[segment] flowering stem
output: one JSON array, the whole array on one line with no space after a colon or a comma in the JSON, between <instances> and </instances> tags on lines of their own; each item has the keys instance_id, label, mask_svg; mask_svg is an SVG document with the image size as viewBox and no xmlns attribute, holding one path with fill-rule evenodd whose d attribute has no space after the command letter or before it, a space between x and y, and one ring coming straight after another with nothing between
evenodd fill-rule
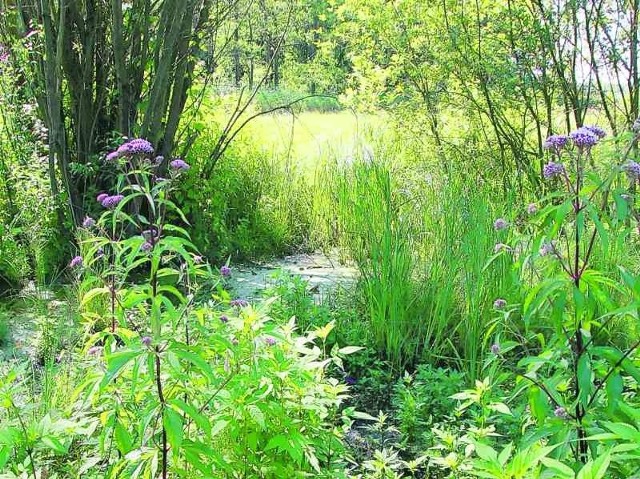
<instances>
[{"instance_id":1,"label":"flowering stem","mask_svg":"<svg viewBox=\"0 0 640 479\"><path fill-rule=\"evenodd\" d=\"M165 400L161 378L161 370L160 349L156 344L155 349L155 367L156 385L158 396L160 403L160 414L162 422L162 479L167 479L168 469L167 459L168 455L167 435L164 423L164 418Z\"/></svg>"}]
</instances>

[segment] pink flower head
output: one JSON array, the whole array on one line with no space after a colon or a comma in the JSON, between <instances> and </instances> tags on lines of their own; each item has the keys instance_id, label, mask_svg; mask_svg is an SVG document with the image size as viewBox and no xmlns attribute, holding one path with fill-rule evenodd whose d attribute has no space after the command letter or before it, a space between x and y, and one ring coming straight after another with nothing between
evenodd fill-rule
<instances>
[{"instance_id":1,"label":"pink flower head","mask_svg":"<svg viewBox=\"0 0 640 479\"><path fill-rule=\"evenodd\" d=\"M83 258L80 256L76 256L70 261L69 266L71 268L78 268L82 266L83 264Z\"/></svg>"},{"instance_id":2,"label":"pink flower head","mask_svg":"<svg viewBox=\"0 0 640 479\"><path fill-rule=\"evenodd\" d=\"M117 194L119 195L108 196L101 201L102 206L108 209L113 209L124 199L123 195Z\"/></svg>"},{"instance_id":3,"label":"pink flower head","mask_svg":"<svg viewBox=\"0 0 640 479\"><path fill-rule=\"evenodd\" d=\"M177 171L185 171L189 169L190 169L190 165L181 159L178 159L180 158L172 160L169 164L170 168Z\"/></svg>"},{"instance_id":4,"label":"pink flower head","mask_svg":"<svg viewBox=\"0 0 640 479\"><path fill-rule=\"evenodd\" d=\"M501 218L499 218L495 220L494 225L493 225L495 230L498 231L506 229L508 227L508 223L505 219Z\"/></svg>"}]
</instances>

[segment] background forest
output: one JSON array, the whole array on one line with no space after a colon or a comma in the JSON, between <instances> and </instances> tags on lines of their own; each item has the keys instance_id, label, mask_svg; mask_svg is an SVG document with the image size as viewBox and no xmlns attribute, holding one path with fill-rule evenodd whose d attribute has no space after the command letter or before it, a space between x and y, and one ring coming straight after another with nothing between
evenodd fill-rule
<instances>
[{"instance_id":1,"label":"background forest","mask_svg":"<svg viewBox=\"0 0 640 479\"><path fill-rule=\"evenodd\" d=\"M640 121L639 0L132 0L0 0L0 478L472 478L640 478L640 276L638 194ZM281 271L250 298L235 283L240 271L287 255L319 252L355 270L354 280L322 291L289 271Z\"/></svg>"}]
</instances>

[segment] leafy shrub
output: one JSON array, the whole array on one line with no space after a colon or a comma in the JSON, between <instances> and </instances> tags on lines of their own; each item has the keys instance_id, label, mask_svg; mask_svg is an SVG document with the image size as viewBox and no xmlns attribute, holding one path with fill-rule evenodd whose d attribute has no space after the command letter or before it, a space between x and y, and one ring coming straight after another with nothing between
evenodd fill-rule
<instances>
[{"instance_id":1,"label":"leafy shrub","mask_svg":"<svg viewBox=\"0 0 640 479\"><path fill-rule=\"evenodd\" d=\"M9 313L3 309L0 308L0 347L6 347L10 339Z\"/></svg>"},{"instance_id":2,"label":"leafy shrub","mask_svg":"<svg viewBox=\"0 0 640 479\"><path fill-rule=\"evenodd\" d=\"M220 160L209 177L200 171L186 177L174 195L191 223L191 234L195 245L208 257L223 262L227 257L257 259L288 253L305 244L307 235L309 220L308 196L306 192L306 180L294 169L286 168L275 159L268 158L266 154L237 140ZM202 139L193 146L189 158L195 169L205 166L196 159L209 153L212 148L209 137Z\"/></svg>"},{"instance_id":3,"label":"leafy shrub","mask_svg":"<svg viewBox=\"0 0 640 479\"><path fill-rule=\"evenodd\" d=\"M339 410L348 386L326 375L329 363L339 364L354 348L336 349L327 357L325 343L331 327L315 330L302 337L294 333L295 323L278 324L267 315L272 300L254 308L241 299L230 301L224 292L202 304L193 304L199 281L214 275L188 239L186 231L166 221L168 209L177 217L183 217L170 198L189 166L181 161L173 163L169 180L157 179L148 152L152 148L143 140L133 140L119 149L114 160L121 169L117 192L99 198L105 210L99 219L86 218L78 234L82 256L73 257L70 266L78 276L82 310L89 333L74 375L82 380L69 400L67 433L31 435L25 428L0 444L0 464L12 473L38 475L44 464L53 467L52 453L67 458L64 477L227 477L266 478L295 477L341 477L344 466L341 426L349 421ZM15 398L5 404L15 429L24 423ZM20 443L19 454L12 456L6 453ZM21 383L18 374L10 381ZM42 448L39 441L54 446ZM134 212L124 212L129 205Z\"/></svg>"},{"instance_id":4,"label":"leafy shrub","mask_svg":"<svg viewBox=\"0 0 640 479\"><path fill-rule=\"evenodd\" d=\"M0 220L0 297L4 293L13 289L19 288L20 284L26 280L30 273L30 269L27 255L24 247L16 240L15 233L9 225L5 225Z\"/></svg>"},{"instance_id":5,"label":"leafy shrub","mask_svg":"<svg viewBox=\"0 0 640 479\"><path fill-rule=\"evenodd\" d=\"M438 368L426 364L419 366L414 374L407 374L397 382L393 389L392 403L395 417L398 423L398 427L403 436L404 442L417 450L423 450L429 444L431 437L431 426L454 421L456 401L451 398L460 388L464 384L465 378L464 374L453 370Z\"/></svg>"}]
</instances>

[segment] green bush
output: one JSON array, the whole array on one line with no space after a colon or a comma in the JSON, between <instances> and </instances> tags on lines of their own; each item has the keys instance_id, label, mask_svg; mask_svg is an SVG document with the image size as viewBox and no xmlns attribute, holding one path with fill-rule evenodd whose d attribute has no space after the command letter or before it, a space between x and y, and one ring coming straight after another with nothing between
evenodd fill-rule
<instances>
[{"instance_id":1,"label":"green bush","mask_svg":"<svg viewBox=\"0 0 640 479\"><path fill-rule=\"evenodd\" d=\"M456 401L450 398L465 384L465 374L453 370L440 368L436 368L428 364L418 366L414 374L407 374L397 382L393 389L392 404L395 417L398 423L398 428L403 435L403 440L410 448L420 451L431 445L431 428L435 425L455 421L455 415Z\"/></svg>"},{"instance_id":2,"label":"green bush","mask_svg":"<svg viewBox=\"0 0 640 479\"><path fill-rule=\"evenodd\" d=\"M189 158L195 169L184 180L176 194L176 198L191 223L191 235L196 246L208 257L218 261L225 261L229 256L254 260L284 254L305 246L308 233L309 215L309 198L305 179L293 168L288 168L255 147L238 141L225 153L216 166L210 179L203 182L197 159L207 155L213 146L204 138L193 146Z\"/></svg>"}]
</instances>

